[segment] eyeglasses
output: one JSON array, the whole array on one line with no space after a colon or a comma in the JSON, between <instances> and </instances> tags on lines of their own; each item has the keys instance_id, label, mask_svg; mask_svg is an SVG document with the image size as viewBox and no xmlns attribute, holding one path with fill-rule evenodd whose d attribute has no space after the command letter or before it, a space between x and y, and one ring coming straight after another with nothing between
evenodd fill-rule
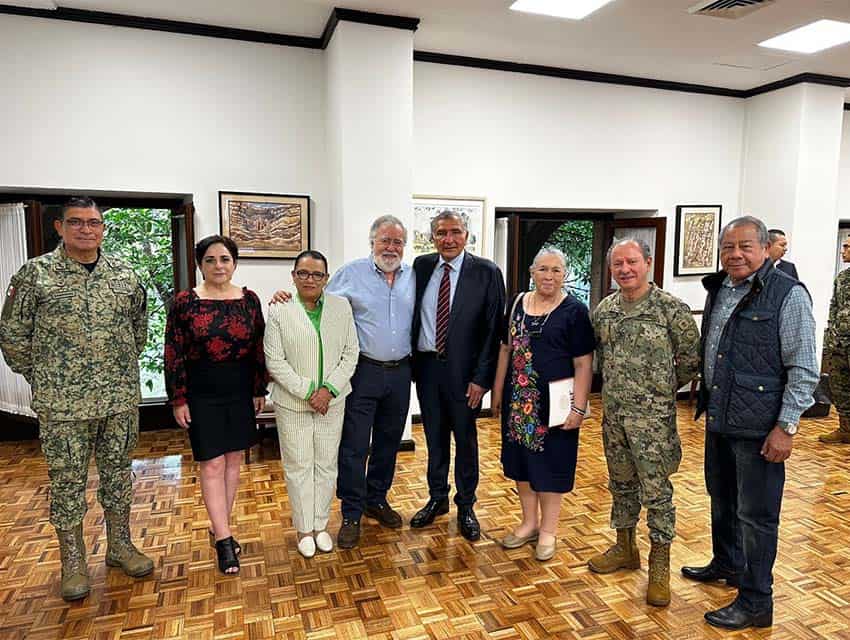
<instances>
[{"instance_id":1,"label":"eyeglasses","mask_svg":"<svg viewBox=\"0 0 850 640\"><path fill-rule=\"evenodd\" d=\"M305 270L298 270L293 273L297 279L304 281L311 279L315 281L320 281L324 279L327 275L326 273L314 271L313 272Z\"/></svg>"},{"instance_id":2,"label":"eyeglasses","mask_svg":"<svg viewBox=\"0 0 850 640\"><path fill-rule=\"evenodd\" d=\"M87 227L94 230L99 230L104 227L104 222L99 219L91 219L85 220L74 218L70 218L63 221L65 224L74 229L79 229L83 227Z\"/></svg>"},{"instance_id":3,"label":"eyeglasses","mask_svg":"<svg viewBox=\"0 0 850 640\"><path fill-rule=\"evenodd\" d=\"M398 248L403 247L405 243L402 239L383 237L381 238L376 238L375 241L378 244L385 246L392 246Z\"/></svg>"}]
</instances>

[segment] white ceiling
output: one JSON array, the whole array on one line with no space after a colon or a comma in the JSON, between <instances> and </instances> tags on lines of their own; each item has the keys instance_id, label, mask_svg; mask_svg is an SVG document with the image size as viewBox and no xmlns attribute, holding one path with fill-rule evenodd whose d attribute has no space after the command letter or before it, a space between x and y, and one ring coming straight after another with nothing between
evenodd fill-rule
<instances>
[{"instance_id":1,"label":"white ceiling","mask_svg":"<svg viewBox=\"0 0 850 640\"><path fill-rule=\"evenodd\" d=\"M615 0L580 22L509 11L512 0L306 0L297 1L269 0L57 0L62 7L104 11L296 35L320 36L333 6L421 18L414 45L418 50L562 67L740 89L747 89L806 72L850 77L850 44L810 55L788 53L758 48L755 43L820 18L850 21L850 0L780 0L740 19L732 20L691 15L686 10L698 0Z\"/></svg>"}]
</instances>

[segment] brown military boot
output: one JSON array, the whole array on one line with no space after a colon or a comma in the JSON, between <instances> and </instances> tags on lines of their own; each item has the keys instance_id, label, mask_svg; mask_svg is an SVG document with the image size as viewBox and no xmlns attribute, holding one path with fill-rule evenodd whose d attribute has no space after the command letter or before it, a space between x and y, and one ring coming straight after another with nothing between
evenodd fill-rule
<instances>
[{"instance_id":1,"label":"brown military boot","mask_svg":"<svg viewBox=\"0 0 850 640\"><path fill-rule=\"evenodd\" d=\"M87 572L85 548L82 535L82 522L73 529L65 530L56 528L59 543L62 569L61 588L61 595L64 600L69 601L79 600L86 597L90 593L89 577Z\"/></svg>"},{"instance_id":2,"label":"brown military boot","mask_svg":"<svg viewBox=\"0 0 850 640\"><path fill-rule=\"evenodd\" d=\"M153 561L138 550L131 541L129 527L129 513L106 512L106 522L108 546L105 560L107 565L113 567L120 567L126 575L133 577L141 577L153 572Z\"/></svg>"},{"instance_id":3,"label":"brown military boot","mask_svg":"<svg viewBox=\"0 0 850 640\"><path fill-rule=\"evenodd\" d=\"M660 607L670 605L670 544L652 541L648 564L649 579L646 598L646 602L651 605Z\"/></svg>"},{"instance_id":4,"label":"brown military boot","mask_svg":"<svg viewBox=\"0 0 850 640\"><path fill-rule=\"evenodd\" d=\"M622 569L640 569L640 561L635 539L635 527L623 529L617 529L617 542L606 551L591 558L588 562L588 566L593 572L605 574Z\"/></svg>"},{"instance_id":5,"label":"brown military boot","mask_svg":"<svg viewBox=\"0 0 850 640\"><path fill-rule=\"evenodd\" d=\"M839 428L829 433L819 436L819 441L823 443L832 444L850 444L850 416L839 416Z\"/></svg>"}]
</instances>

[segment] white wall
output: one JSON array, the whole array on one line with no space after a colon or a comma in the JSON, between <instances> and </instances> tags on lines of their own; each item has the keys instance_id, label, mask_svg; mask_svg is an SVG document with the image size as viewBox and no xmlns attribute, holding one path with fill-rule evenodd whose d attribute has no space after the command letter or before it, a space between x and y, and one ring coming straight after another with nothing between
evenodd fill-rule
<instances>
[{"instance_id":1,"label":"white wall","mask_svg":"<svg viewBox=\"0 0 850 640\"><path fill-rule=\"evenodd\" d=\"M842 133L841 156L839 172L838 205L838 218L841 220L850 220L850 111L844 111Z\"/></svg>"},{"instance_id":2,"label":"white wall","mask_svg":"<svg viewBox=\"0 0 850 640\"><path fill-rule=\"evenodd\" d=\"M331 230L327 222L327 169L325 163L323 53L318 51L138 30L5 16L0 17L0 141L0 186L189 193L195 197L197 238L219 231L218 190L310 194L314 208L311 219L313 246L327 251ZM234 280L251 286L264 298L279 284L290 284L290 262L243 260Z\"/></svg>"},{"instance_id":3,"label":"white wall","mask_svg":"<svg viewBox=\"0 0 850 640\"><path fill-rule=\"evenodd\" d=\"M417 62L414 66L414 192L456 196L485 195L491 220L495 206L633 209L657 210L668 218L667 254L665 260L665 287L695 308L702 308L704 294L699 277L672 278L676 204L722 204L725 221L738 214L744 116L744 101L728 98L591 83Z\"/></svg>"}]
</instances>

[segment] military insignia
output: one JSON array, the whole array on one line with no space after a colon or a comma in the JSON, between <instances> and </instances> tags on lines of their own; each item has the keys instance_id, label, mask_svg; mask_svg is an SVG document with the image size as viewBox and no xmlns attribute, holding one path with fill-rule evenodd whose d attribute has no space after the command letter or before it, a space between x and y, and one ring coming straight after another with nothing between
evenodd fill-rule
<instances>
[{"instance_id":1,"label":"military insignia","mask_svg":"<svg viewBox=\"0 0 850 640\"><path fill-rule=\"evenodd\" d=\"M133 293L133 287L130 283L125 280L110 280L108 284L113 293L118 294L129 295Z\"/></svg>"},{"instance_id":2,"label":"military insignia","mask_svg":"<svg viewBox=\"0 0 850 640\"><path fill-rule=\"evenodd\" d=\"M6 299L9 300L13 299L15 295L16 291L14 285L10 284L6 292Z\"/></svg>"}]
</instances>

